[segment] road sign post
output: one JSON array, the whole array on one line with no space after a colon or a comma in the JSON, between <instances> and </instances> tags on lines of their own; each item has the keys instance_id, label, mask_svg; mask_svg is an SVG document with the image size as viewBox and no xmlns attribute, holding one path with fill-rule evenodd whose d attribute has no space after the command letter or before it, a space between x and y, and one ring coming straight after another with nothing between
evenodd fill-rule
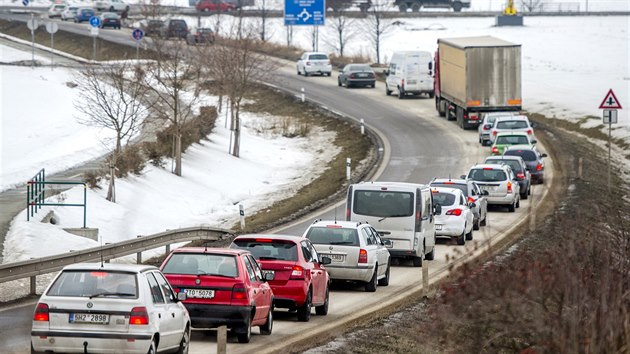
<instances>
[{"instance_id":1,"label":"road sign post","mask_svg":"<svg viewBox=\"0 0 630 354\"><path fill-rule=\"evenodd\" d=\"M54 62L54 35L58 30L58 24L55 22L48 22L46 25L46 29L51 35L51 70L53 70L54 65L53 60Z\"/></svg>"},{"instance_id":2,"label":"road sign post","mask_svg":"<svg viewBox=\"0 0 630 354\"><path fill-rule=\"evenodd\" d=\"M31 32L32 46L32 57L31 68L35 67L34 66L34 33L36 29L37 29L39 25L37 19L34 18L34 14L32 13L31 12L31 17L29 21L27 21L27 26L30 30ZM29 2L28 0L24 0L23 3L26 7L27 6Z\"/></svg>"},{"instance_id":3,"label":"road sign post","mask_svg":"<svg viewBox=\"0 0 630 354\"><path fill-rule=\"evenodd\" d=\"M306 25L315 26L313 36L313 51L318 49L318 26L322 26L325 25L325 15L326 13L325 0L285 0L284 15L284 20L285 26L289 26L297 25L301 26Z\"/></svg>"},{"instance_id":4,"label":"road sign post","mask_svg":"<svg viewBox=\"0 0 630 354\"><path fill-rule=\"evenodd\" d=\"M139 58L139 51L140 43L143 37L144 37L144 33L141 29L137 28L135 29L134 29L132 33L132 37L136 42L136 59L138 62Z\"/></svg>"},{"instance_id":5,"label":"road sign post","mask_svg":"<svg viewBox=\"0 0 630 354\"><path fill-rule=\"evenodd\" d=\"M611 140L612 124L617 122L617 110L622 108L619 101L614 93L612 89L610 89L602 102L599 107L600 109L604 109L603 116L603 123L609 125L608 134L608 185L609 193L611 190L611 144L612 144Z\"/></svg>"},{"instance_id":6,"label":"road sign post","mask_svg":"<svg viewBox=\"0 0 630 354\"><path fill-rule=\"evenodd\" d=\"M96 16L92 16L89 20L90 26L91 24L90 32L93 37L93 53L92 60L95 61L96 57L96 37L98 36L99 32L99 28L101 24L101 22L100 18Z\"/></svg>"}]
</instances>

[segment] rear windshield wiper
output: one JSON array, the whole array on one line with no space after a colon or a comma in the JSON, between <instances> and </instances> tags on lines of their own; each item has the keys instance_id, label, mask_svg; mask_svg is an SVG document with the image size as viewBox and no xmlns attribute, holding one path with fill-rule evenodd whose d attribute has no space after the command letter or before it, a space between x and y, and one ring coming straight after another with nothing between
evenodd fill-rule
<instances>
[{"instance_id":1,"label":"rear windshield wiper","mask_svg":"<svg viewBox=\"0 0 630 354\"><path fill-rule=\"evenodd\" d=\"M222 274L210 273L199 273L196 275L201 276L210 276L227 277L232 278L235 276Z\"/></svg>"},{"instance_id":2,"label":"rear windshield wiper","mask_svg":"<svg viewBox=\"0 0 630 354\"><path fill-rule=\"evenodd\" d=\"M134 293L113 292L112 292L102 292L98 293L88 296L90 299L92 298L104 296L136 296L136 294Z\"/></svg>"}]
</instances>

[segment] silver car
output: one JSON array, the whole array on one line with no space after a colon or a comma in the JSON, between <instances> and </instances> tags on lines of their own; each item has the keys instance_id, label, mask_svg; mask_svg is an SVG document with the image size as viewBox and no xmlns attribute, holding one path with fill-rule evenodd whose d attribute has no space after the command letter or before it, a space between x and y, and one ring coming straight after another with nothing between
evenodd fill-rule
<instances>
[{"instance_id":1,"label":"silver car","mask_svg":"<svg viewBox=\"0 0 630 354\"><path fill-rule=\"evenodd\" d=\"M474 180L482 190L488 192L487 200L489 205L502 205L508 207L509 212L514 212L516 208L520 207L520 187L518 181L511 168L507 165L485 164L477 164L470 169L467 175L467 178Z\"/></svg>"},{"instance_id":2,"label":"silver car","mask_svg":"<svg viewBox=\"0 0 630 354\"><path fill-rule=\"evenodd\" d=\"M487 221L487 199L488 191L482 191L475 181L468 179L454 179L446 178L448 179L441 178L443 179L433 179L430 184L431 187L442 187L455 188L462 191L468 203L475 205L470 208L474 215L473 224L473 230L479 230L481 226L485 226Z\"/></svg>"},{"instance_id":3,"label":"silver car","mask_svg":"<svg viewBox=\"0 0 630 354\"><path fill-rule=\"evenodd\" d=\"M311 241L319 255L331 258L332 263L326 266L332 280L347 280L365 283L365 291L374 292L377 285L385 286L389 285L390 269L390 255L387 248L392 246L391 241L381 239L377 231L370 225L366 223L347 221L336 221L332 220L326 221L317 220L307 228L303 236Z\"/></svg>"},{"instance_id":4,"label":"silver car","mask_svg":"<svg viewBox=\"0 0 630 354\"><path fill-rule=\"evenodd\" d=\"M332 71L332 67L331 62L327 54L319 52L305 52L296 63L297 74L307 76L314 74L324 75L331 76Z\"/></svg>"}]
</instances>

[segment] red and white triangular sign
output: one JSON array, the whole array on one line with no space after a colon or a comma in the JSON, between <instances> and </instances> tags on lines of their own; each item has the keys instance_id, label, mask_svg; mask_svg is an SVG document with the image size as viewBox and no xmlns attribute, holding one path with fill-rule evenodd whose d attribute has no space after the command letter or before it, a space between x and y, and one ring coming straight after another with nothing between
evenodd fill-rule
<instances>
[{"instance_id":1,"label":"red and white triangular sign","mask_svg":"<svg viewBox=\"0 0 630 354\"><path fill-rule=\"evenodd\" d=\"M609 91L602 102L599 107L601 109L622 109L622 108L612 89L609 90Z\"/></svg>"}]
</instances>

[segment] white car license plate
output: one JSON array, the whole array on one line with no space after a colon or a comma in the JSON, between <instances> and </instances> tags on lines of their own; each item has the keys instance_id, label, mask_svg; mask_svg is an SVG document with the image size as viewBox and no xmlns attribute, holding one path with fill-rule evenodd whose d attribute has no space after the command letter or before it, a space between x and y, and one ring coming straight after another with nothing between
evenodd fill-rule
<instances>
[{"instance_id":1,"label":"white car license plate","mask_svg":"<svg viewBox=\"0 0 630 354\"><path fill-rule=\"evenodd\" d=\"M69 313L69 323L78 323L101 324L109 324L109 314L101 314L79 313Z\"/></svg>"},{"instance_id":2,"label":"white car license plate","mask_svg":"<svg viewBox=\"0 0 630 354\"><path fill-rule=\"evenodd\" d=\"M482 186L482 190L485 190L490 192L493 191L494 191L498 188L495 186Z\"/></svg>"},{"instance_id":3,"label":"white car license plate","mask_svg":"<svg viewBox=\"0 0 630 354\"><path fill-rule=\"evenodd\" d=\"M214 296L215 291L213 290L201 289L184 289L184 291L187 295L187 297L194 298L213 298Z\"/></svg>"},{"instance_id":4,"label":"white car license plate","mask_svg":"<svg viewBox=\"0 0 630 354\"><path fill-rule=\"evenodd\" d=\"M335 262L343 262L345 258L345 256L340 254L322 254L322 256L325 256L331 258L332 261Z\"/></svg>"},{"instance_id":5,"label":"white car license plate","mask_svg":"<svg viewBox=\"0 0 630 354\"><path fill-rule=\"evenodd\" d=\"M440 224L436 224L435 226L435 230L437 231L442 230L442 225Z\"/></svg>"}]
</instances>

